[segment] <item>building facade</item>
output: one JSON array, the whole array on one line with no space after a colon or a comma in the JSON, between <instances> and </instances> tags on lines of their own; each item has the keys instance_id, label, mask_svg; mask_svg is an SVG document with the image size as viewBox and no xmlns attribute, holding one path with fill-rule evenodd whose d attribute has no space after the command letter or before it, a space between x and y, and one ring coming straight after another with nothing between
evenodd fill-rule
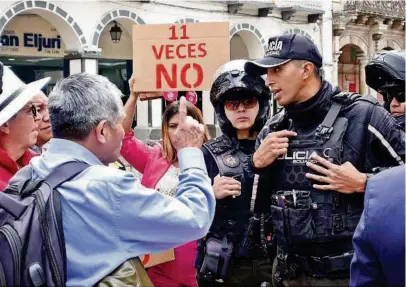
<instances>
[{"instance_id":1,"label":"building facade","mask_svg":"<svg viewBox=\"0 0 406 287\"><path fill-rule=\"evenodd\" d=\"M325 78L331 80L334 68L332 49L333 27L332 1L290 1L286 0L252 1L161 1L157 0L145 1L42 1L30 0L28 1L0 1L0 32L1 38L0 61L10 66L24 80L28 82L44 76L50 76L54 79L48 87L48 93L58 79L73 73L84 71L105 75L127 95L129 91L127 81L132 73L132 25L196 22L229 21L231 59L253 59L262 57L269 37L285 33L296 33L304 35L313 40L323 54ZM160 128L161 118L165 103L162 98L149 101L142 101L138 103L135 123L138 137L145 139L156 139L160 137ZM197 91L199 96L198 107L202 110L205 122L211 127L212 136L216 136L214 111L210 103L208 91ZM113 42L110 31L116 25L122 32L120 41Z\"/></svg>"},{"instance_id":2,"label":"building facade","mask_svg":"<svg viewBox=\"0 0 406 287\"><path fill-rule=\"evenodd\" d=\"M373 95L381 101L382 99L378 93L366 85L364 68L368 61L378 52L384 50L405 49L405 0L380 1L333 0L333 48L334 66L332 78L334 83L338 85L342 90L356 92Z\"/></svg>"}]
</instances>

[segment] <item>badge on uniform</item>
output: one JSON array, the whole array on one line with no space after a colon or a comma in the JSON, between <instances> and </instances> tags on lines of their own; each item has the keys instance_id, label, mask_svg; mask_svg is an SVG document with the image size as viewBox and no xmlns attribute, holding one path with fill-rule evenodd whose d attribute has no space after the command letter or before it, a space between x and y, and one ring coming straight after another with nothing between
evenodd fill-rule
<instances>
[{"instance_id":1,"label":"badge on uniform","mask_svg":"<svg viewBox=\"0 0 406 287\"><path fill-rule=\"evenodd\" d=\"M223 157L223 163L227 166L233 168L238 166L239 164L239 158L237 157L235 157L231 155L225 155L227 156Z\"/></svg>"}]
</instances>

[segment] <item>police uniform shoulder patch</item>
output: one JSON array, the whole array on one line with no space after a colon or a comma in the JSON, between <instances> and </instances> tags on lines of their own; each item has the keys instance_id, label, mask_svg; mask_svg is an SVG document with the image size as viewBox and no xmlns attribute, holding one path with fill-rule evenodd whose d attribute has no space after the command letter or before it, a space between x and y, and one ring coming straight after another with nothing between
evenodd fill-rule
<instances>
[{"instance_id":1,"label":"police uniform shoulder patch","mask_svg":"<svg viewBox=\"0 0 406 287\"><path fill-rule=\"evenodd\" d=\"M233 156L229 154L229 155L224 156L223 158L223 162L226 166L231 167L233 168L238 166L240 162L239 163L239 158L235 156Z\"/></svg>"}]
</instances>

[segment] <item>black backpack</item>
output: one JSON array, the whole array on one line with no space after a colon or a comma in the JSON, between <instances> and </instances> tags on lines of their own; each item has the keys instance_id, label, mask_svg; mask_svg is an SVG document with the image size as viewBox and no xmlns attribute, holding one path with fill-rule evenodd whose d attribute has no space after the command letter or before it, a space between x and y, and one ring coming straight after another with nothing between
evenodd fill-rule
<instances>
[{"instance_id":1,"label":"black backpack","mask_svg":"<svg viewBox=\"0 0 406 287\"><path fill-rule=\"evenodd\" d=\"M87 168L87 164L79 162L68 162L58 167L43 179L36 181L31 180L32 169L28 166L20 170L10 181L9 185L0 194L0 286L66 286L66 253L62 221L62 216L59 198L59 193L54 191L60 184L73 178Z\"/></svg>"}]
</instances>

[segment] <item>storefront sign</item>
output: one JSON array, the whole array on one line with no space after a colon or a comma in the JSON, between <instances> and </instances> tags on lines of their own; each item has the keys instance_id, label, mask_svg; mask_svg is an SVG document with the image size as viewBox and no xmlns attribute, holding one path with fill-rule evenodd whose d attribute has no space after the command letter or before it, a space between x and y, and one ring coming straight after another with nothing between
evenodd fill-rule
<instances>
[{"instance_id":1,"label":"storefront sign","mask_svg":"<svg viewBox=\"0 0 406 287\"><path fill-rule=\"evenodd\" d=\"M54 27L44 19L39 16L26 16L24 15L13 18L3 31L0 37L1 43L0 54L3 55L26 56L51 57L63 57L65 54L65 46L61 37L55 27Z\"/></svg>"},{"instance_id":2,"label":"storefront sign","mask_svg":"<svg viewBox=\"0 0 406 287\"><path fill-rule=\"evenodd\" d=\"M206 90L210 89L212 77L217 68L229 60L230 56L229 31L229 22L222 22L212 23L209 22L205 23L195 23L160 25L133 25L133 55L134 68L138 91L164 91L173 90L177 91Z\"/></svg>"}]
</instances>

